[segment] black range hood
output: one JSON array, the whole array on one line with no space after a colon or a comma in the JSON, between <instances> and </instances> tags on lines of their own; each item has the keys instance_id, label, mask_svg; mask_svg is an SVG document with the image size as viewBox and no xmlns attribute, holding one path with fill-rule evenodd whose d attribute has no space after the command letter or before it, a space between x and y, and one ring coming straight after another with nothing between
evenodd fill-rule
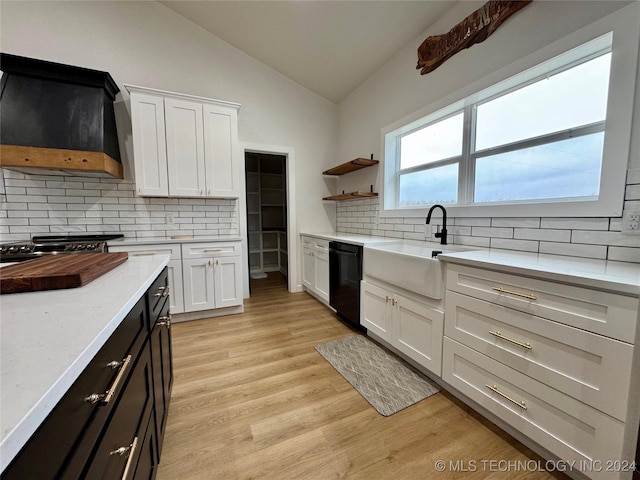
<instances>
[{"instance_id":1,"label":"black range hood","mask_svg":"<svg viewBox=\"0 0 640 480\"><path fill-rule=\"evenodd\" d=\"M0 69L3 73L0 85L0 167L22 171L26 173L53 174L61 172L82 175L124 178L119 148L113 102L119 89L109 73L7 54L0 52Z\"/></svg>"}]
</instances>

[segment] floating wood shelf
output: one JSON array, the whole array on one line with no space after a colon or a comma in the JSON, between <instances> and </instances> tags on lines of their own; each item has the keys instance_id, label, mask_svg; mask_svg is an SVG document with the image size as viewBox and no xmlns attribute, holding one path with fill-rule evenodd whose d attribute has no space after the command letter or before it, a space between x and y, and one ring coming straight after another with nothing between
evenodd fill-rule
<instances>
[{"instance_id":1,"label":"floating wood shelf","mask_svg":"<svg viewBox=\"0 0 640 480\"><path fill-rule=\"evenodd\" d=\"M341 175L357 170L378 164L379 162L378 160L362 158L358 158L332 168L323 172L323 175L328 175L337 176Z\"/></svg>"},{"instance_id":2,"label":"floating wood shelf","mask_svg":"<svg viewBox=\"0 0 640 480\"><path fill-rule=\"evenodd\" d=\"M375 192L365 192L357 191L355 192L345 193L331 196L322 198L325 200L333 200L337 201L352 200L369 197L375 197L379 194Z\"/></svg>"}]
</instances>

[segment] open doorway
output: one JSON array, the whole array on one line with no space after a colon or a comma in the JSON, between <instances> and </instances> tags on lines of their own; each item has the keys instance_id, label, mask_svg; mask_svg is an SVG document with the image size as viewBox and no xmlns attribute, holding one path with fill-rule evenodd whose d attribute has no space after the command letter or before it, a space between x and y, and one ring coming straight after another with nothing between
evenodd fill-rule
<instances>
[{"instance_id":1,"label":"open doorway","mask_svg":"<svg viewBox=\"0 0 640 480\"><path fill-rule=\"evenodd\" d=\"M289 265L287 217L287 157L283 155L245 151L246 208L247 222L249 282L250 291L254 292L258 289L288 288Z\"/></svg>"}]
</instances>

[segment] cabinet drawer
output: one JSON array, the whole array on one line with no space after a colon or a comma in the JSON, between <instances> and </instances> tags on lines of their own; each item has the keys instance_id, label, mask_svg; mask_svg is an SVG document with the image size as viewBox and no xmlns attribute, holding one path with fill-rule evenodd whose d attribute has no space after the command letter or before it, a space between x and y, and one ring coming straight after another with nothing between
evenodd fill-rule
<instances>
[{"instance_id":1,"label":"cabinet drawer","mask_svg":"<svg viewBox=\"0 0 640 480\"><path fill-rule=\"evenodd\" d=\"M488 356L621 420L626 419L627 396L630 384L633 346L629 344L591 333L529 314L448 291L446 299L445 331L446 335Z\"/></svg>"},{"instance_id":2,"label":"cabinet drawer","mask_svg":"<svg viewBox=\"0 0 640 480\"><path fill-rule=\"evenodd\" d=\"M451 264L447 268L446 289L464 294L579 328L630 343L634 342L635 327L639 300L636 298L548 281Z\"/></svg>"},{"instance_id":3,"label":"cabinet drawer","mask_svg":"<svg viewBox=\"0 0 640 480\"><path fill-rule=\"evenodd\" d=\"M78 479L91 451L121 394L122 388L143 343L147 335L146 299L142 297L64 396L52 411L13 462L3 473L2 478L7 480L31 478L37 478L41 480L57 478L70 479ZM84 399L92 393L105 393L114 384L120 369L109 367L109 363L115 361L120 362L131 354L131 361L123 371L121 381L116 385L114 397L105 405L99 403L92 404Z\"/></svg>"},{"instance_id":4,"label":"cabinet drawer","mask_svg":"<svg viewBox=\"0 0 640 480\"><path fill-rule=\"evenodd\" d=\"M319 239L314 237L306 236L301 236L303 247L307 247L313 250L317 251L328 252L329 246L329 240Z\"/></svg>"},{"instance_id":5,"label":"cabinet drawer","mask_svg":"<svg viewBox=\"0 0 640 480\"><path fill-rule=\"evenodd\" d=\"M89 464L85 479L108 479L133 478L140 452L140 448L150 420L153 406L153 394L152 371L149 343L147 341L133 369L132 375L124 389L109 424L102 437ZM119 448L127 449L123 456L115 453ZM128 475L124 475L127 464L129 465ZM136 447L131 446L136 438Z\"/></svg>"},{"instance_id":6,"label":"cabinet drawer","mask_svg":"<svg viewBox=\"0 0 640 480\"><path fill-rule=\"evenodd\" d=\"M182 244L182 255L184 259L193 258L205 258L225 256L237 256L241 255L241 246L240 242L236 242L232 243L198 243Z\"/></svg>"},{"instance_id":7,"label":"cabinet drawer","mask_svg":"<svg viewBox=\"0 0 640 480\"><path fill-rule=\"evenodd\" d=\"M171 255L171 260L180 260L181 256L181 249L180 244L162 244L158 245L131 245L127 246L115 245L109 245L109 252L131 252L131 256L135 256L159 254Z\"/></svg>"},{"instance_id":8,"label":"cabinet drawer","mask_svg":"<svg viewBox=\"0 0 640 480\"><path fill-rule=\"evenodd\" d=\"M443 380L552 453L566 461L576 461L576 467L598 460L603 461L621 459L624 428L623 423L551 388L461 344L445 337L443 348ZM592 479L616 479L622 476L618 473L601 471L597 472L586 472Z\"/></svg>"},{"instance_id":9,"label":"cabinet drawer","mask_svg":"<svg viewBox=\"0 0 640 480\"><path fill-rule=\"evenodd\" d=\"M329 241L320 239L313 239L313 244L312 242L313 248L317 251L322 252L326 252L328 255L329 245Z\"/></svg>"}]
</instances>

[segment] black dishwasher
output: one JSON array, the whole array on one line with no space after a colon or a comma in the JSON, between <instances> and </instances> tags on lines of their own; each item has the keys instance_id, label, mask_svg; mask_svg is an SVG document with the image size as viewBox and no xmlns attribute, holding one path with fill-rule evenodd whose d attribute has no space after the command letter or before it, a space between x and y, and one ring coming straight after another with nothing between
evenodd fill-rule
<instances>
[{"instance_id":1,"label":"black dishwasher","mask_svg":"<svg viewBox=\"0 0 640 480\"><path fill-rule=\"evenodd\" d=\"M331 241L329 247L330 305L337 311L338 315L356 326L360 327L360 282L362 278L362 247L346 243Z\"/></svg>"}]
</instances>

